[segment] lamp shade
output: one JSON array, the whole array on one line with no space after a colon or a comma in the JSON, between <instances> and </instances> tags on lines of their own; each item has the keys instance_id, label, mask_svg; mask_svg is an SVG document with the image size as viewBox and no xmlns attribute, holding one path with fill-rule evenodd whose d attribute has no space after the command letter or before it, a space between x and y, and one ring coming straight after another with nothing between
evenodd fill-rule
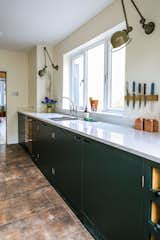
<instances>
[{"instance_id":1,"label":"lamp shade","mask_svg":"<svg viewBox=\"0 0 160 240\"><path fill-rule=\"evenodd\" d=\"M46 67L42 68L44 69L39 70L39 71L38 73L40 77L43 77L46 73Z\"/></svg>"},{"instance_id":2,"label":"lamp shade","mask_svg":"<svg viewBox=\"0 0 160 240\"><path fill-rule=\"evenodd\" d=\"M125 30L121 31L118 31L112 35L111 39L111 43L113 48L118 48L122 46L123 45L127 44L130 39L129 40L129 35L127 31Z\"/></svg>"}]
</instances>

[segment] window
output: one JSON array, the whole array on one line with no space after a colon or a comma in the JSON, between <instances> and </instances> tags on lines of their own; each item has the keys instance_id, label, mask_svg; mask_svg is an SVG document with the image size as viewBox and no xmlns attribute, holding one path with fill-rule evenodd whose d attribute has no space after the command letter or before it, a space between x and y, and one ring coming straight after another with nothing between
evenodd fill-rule
<instances>
[{"instance_id":1,"label":"window","mask_svg":"<svg viewBox=\"0 0 160 240\"><path fill-rule=\"evenodd\" d=\"M72 88L73 93L73 97L74 101L79 108L83 108L84 106L84 101L85 103L84 96L84 55L80 55L76 57L72 60L72 74L73 90Z\"/></svg>"},{"instance_id":2,"label":"window","mask_svg":"<svg viewBox=\"0 0 160 240\"><path fill-rule=\"evenodd\" d=\"M126 49L124 48L114 52L112 51L110 41L108 37L104 37L103 39L85 47L81 47L81 48L68 55L70 60L68 61L70 68L70 80L68 83L70 87L70 92L69 97L72 99L79 109L84 109L86 105L90 110L90 98L98 101L98 112L117 111L122 111L124 108L124 102L125 80L125 67L126 63L125 61ZM65 92L62 93L65 95Z\"/></svg>"},{"instance_id":3,"label":"window","mask_svg":"<svg viewBox=\"0 0 160 240\"><path fill-rule=\"evenodd\" d=\"M92 48L87 51L87 60L88 64L87 69L87 78L88 82L87 87L87 104L89 107L89 98L98 99L99 101L98 107L101 112L103 109L104 90L104 43Z\"/></svg>"},{"instance_id":4,"label":"window","mask_svg":"<svg viewBox=\"0 0 160 240\"><path fill-rule=\"evenodd\" d=\"M113 52L112 51L111 62L111 71L110 88L110 92L109 96L110 96L109 108L112 109L123 109L124 107L124 98L125 80L125 48L123 48L117 51Z\"/></svg>"},{"instance_id":5,"label":"window","mask_svg":"<svg viewBox=\"0 0 160 240\"><path fill-rule=\"evenodd\" d=\"M0 79L0 106L3 106L3 108L6 104L6 96L5 85L5 81Z\"/></svg>"}]
</instances>

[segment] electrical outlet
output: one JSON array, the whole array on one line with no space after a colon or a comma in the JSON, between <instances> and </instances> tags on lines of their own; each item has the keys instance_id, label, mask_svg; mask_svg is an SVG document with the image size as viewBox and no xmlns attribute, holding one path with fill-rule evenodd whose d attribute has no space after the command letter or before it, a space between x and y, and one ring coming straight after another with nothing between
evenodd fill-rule
<instances>
[{"instance_id":1,"label":"electrical outlet","mask_svg":"<svg viewBox=\"0 0 160 240\"><path fill-rule=\"evenodd\" d=\"M17 91L13 91L12 94L12 96L19 96L19 92Z\"/></svg>"}]
</instances>

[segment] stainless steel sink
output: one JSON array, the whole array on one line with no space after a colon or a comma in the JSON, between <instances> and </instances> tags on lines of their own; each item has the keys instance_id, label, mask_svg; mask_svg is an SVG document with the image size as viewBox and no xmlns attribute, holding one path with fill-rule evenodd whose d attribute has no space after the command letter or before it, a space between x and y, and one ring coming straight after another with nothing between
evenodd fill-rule
<instances>
[{"instance_id":1,"label":"stainless steel sink","mask_svg":"<svg viewBox=\"0 0 160 240\"><path fill-rule=\"evenodd\" d=\"M59 117L55 118L57 117L53 118L49 118L50 120L55 121L59 121L72 120L78 120L78 117L77 117L63 116L61 117Z\"/></svg>"}]
</instances>

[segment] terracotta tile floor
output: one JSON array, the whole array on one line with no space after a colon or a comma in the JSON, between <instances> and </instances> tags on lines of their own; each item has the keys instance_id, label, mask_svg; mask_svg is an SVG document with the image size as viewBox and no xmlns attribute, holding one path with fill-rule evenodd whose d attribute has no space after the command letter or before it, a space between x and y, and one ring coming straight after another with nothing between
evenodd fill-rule
<instances>
[{"instance_id":1,"label":"terracotta tile floor","mask_svg":"<svg viewBox=\"0 0 160 240\"><path fill-rule=\"evenodd\" d=\"M0 145L0 240L93 240L93 239L62 199L48 182L38 169L33 163L30 158L19 145L9 145L11 146Z\"/></svg>"}]
</instances>

